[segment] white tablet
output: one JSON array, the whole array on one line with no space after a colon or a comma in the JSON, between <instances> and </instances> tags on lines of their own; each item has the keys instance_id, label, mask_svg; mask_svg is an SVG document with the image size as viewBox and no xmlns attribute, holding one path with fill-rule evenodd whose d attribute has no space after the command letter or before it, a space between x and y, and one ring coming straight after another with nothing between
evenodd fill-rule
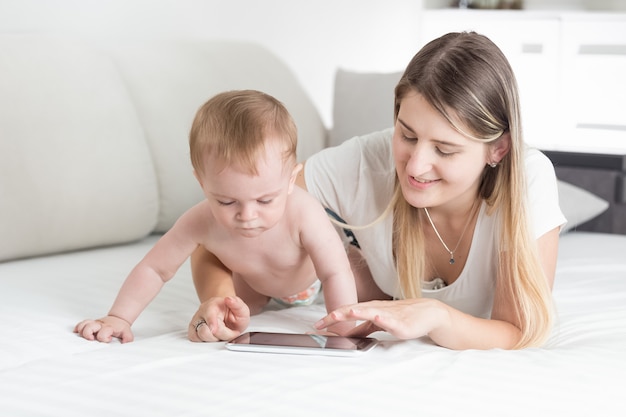
<instances>
[{"instance_id":1,"label":"white tablet","mask_svg":"<svg viewBox=\"0 0 626 417\"><path fill-rule=\"evenodd\" d=\"M377 339L366 337L362 338L356 337L331 336L312 334L297 334L262 332L247 332L225 344L227 349L237 351L314 355L341 356L357 356L369 351L378 343Z\"/></svg>"}]
</instances>

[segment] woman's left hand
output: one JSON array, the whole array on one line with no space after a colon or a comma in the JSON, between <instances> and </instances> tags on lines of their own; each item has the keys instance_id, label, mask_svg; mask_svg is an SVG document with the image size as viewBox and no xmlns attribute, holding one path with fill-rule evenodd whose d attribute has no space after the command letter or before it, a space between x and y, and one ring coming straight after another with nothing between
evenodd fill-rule
<instances>
[{"instance_id":1,"label":"woman's left hand","mask_svg":"<svg viewBox=\"0 0 626 417\"><path fill-rule=\"evenodd\" d=\"M400 339L410 339L417 338L427 335L444 324L447 316L447 311L439 301L431 299L422 298L416 299L386 301L371 301L342 307L333 311L314 325L319 330L324 329L336 323L355 320L364 322L351 331L347 336L354 336L363 337L377 331L385 331Z\"/></svg>"}]
</instances>

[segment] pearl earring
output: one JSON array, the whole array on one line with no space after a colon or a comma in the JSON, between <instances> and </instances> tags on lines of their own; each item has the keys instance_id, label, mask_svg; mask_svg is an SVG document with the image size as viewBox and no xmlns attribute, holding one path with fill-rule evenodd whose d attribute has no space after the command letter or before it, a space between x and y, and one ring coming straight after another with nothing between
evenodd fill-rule
<instances>
[{"instance_id":1,"label":"pearl earring","mask_svg":"<svg viewBox=\"0 0 626 417\"><path fill-rule=\"evenodd\" d=\"M495 168L498 164L497 162L492 162L488 164L491 168Z\"/></svg>"}]
</instances>

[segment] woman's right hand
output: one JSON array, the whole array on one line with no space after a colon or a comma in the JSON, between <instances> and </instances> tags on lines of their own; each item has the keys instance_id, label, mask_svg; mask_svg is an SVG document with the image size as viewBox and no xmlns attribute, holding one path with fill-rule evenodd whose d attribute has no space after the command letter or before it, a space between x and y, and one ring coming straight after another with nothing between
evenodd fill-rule
<instances>
[{"instance_id":1,"label":"woman's right hand","mask_svg":"<svg viewBox=\"0 0 626 417\"><path fill-rule=\"evenodd\" d=\"M201 304L191 320L188 329L188 337L191 342L204 342L227 341L239 336L248 326L250 319L250 310L240 297L234 296L226 297L213 297Z\"/></svg>"},{"instance_id":2,"label":"woman's right hand","mask_svg":"<svg viewBox=\"0 0 626 417\"><path fill-rule=\"evenodd\" d=\"M342 307L330 313L315 324L316 330L321 330L345 321L364 321L349 333L349 336L365 337L376 331L385 331L400 339L412 339L424 336L446 324L446 310L441 302L426 298L419 299L395 300L376 300Z\"/></svg>"}]
</instances>

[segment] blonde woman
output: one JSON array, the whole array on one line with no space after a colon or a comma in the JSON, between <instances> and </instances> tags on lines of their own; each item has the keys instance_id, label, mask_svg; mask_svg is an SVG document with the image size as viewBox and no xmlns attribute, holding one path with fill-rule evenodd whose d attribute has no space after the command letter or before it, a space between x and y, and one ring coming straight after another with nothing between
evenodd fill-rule
<instances>
[{"instance_id":1,"label":"blonde woman","mask_svg":"<svg viewBox=\"0 0 626 417\"><path fill-rule=\"evenodd\" d=\"M338 308L315 324L320 330L344 321L364 320L352 333L361 336L382 330L404 339L428 336L439 345L454 349L522 348L541 345L549 335L553 320L551 291L555 273L559 231L566 220L560 210L554 168L544 154L525 146L522 136L519 99L514 74L505 56L487 37L474 33L450 33L427 44L410 62L395 90L394 129L354 138L337 147L325 150L307 160L300 184L351 227L360 247L349 249L360 301L373 300ZM204 261L210 254L195 253L194 272L197 281L219 267ZM197 313L202 316L210 310L211 303L204 303ZM209 299L200 284L199 293L202 301Z\"/></svg>"}]
</instances>

